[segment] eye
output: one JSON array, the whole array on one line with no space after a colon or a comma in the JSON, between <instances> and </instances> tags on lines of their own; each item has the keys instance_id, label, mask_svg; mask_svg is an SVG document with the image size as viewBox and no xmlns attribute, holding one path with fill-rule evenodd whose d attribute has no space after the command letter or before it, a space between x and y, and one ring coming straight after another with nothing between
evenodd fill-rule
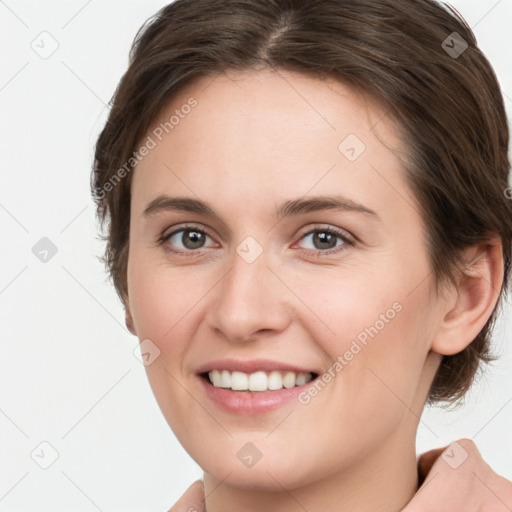
<instances>
[{"instance_id":1,"label":"eye","mask_svg":"<svg viewBox=\"0 0 512 512\"><path fill-rule=\"evenodd\" d=\"M212 238L200 227L193 225L187 225L173 231L171 233L162 235L158 241L161 244L169 251L186 255L194 255L201 249L208 248L206 244L207 239L212 240ZM354 245L355 241L344 232L332 227L315 228L301 236L300 240L305 241L313 246L304 250L309 253L316 253L319 257L345 250L347 245ZM210 247L218 247L214 242Z\"/></svg>"},{"instance_id":2,"label":"eye","mask_svg":"<svg viewBox=\"0 0 512 512\"><path fill-rule=\"evenodd\" d=\"M307 248L307 252L312 251L320 256L333 253L337 253L346 249L345 245L353 245L354 241L338 229L330 227L328 228L319 228L311 230L302 236L301 240L309 242L313 247L311 248Z\"/></svg>"},{"instance_id":3,"label":"eye","mask_svg":"<svg viewBox=\"0 0 512 512\"><path fill-rule=\"evenodd\" d=\"M159 241L162 244L166 244L168 249L173 252L182 253L193 253L199 249L205 248L206 239L212 240L210 236L202 229L196 226L184 226L184 227L162 236Z\"/></svg>"}]
</instances>

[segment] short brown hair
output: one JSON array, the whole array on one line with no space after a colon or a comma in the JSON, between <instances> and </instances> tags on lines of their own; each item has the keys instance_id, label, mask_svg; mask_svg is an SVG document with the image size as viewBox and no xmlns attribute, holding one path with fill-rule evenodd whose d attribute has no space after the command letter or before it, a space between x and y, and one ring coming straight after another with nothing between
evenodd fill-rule
<instances>
[{"instance_id":1,"label":"short brown hair","mask_svg":"<svg viewBox=\"0 0 512 512\"><path fill-rule=\"evenodd\" d=\"M437 285L453 280L460 269L460 250L487 241L495 234L503 244L504 274L498 302L483 329L468 347L456 355L444 356L430 391L429 402L445 401L454 402L463 396L473 381L481 362L494 360L489 345L490 333L507 287L511 263L512 209L506 196L509 168L508 151L509 133L502 95L493 69L478 47L473 33L462 17L452 8L426 0L177 0L162 9L138 31L130 53L130 65L117 87L108 120L97 141L92 179L92 189L101 225L109 224L104 260L119 296L126 306L131 186L131 170L136 164L133 153L157 116L172 97L195 78L222 73L230 69L239 71L265 68L289 70L320 78L331 76L391 107L393 117L403 130L408 151L407 180L420 205L427 236L429 257Z\"/></svg>"}]
</instances>

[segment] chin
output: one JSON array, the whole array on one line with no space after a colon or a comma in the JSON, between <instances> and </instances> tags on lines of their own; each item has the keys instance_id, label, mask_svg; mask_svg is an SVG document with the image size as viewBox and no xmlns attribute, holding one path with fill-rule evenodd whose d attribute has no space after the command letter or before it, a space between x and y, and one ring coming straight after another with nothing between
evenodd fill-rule
<instances>
[{"instance_id":1,"label":"chin","mask_svg":"<svg viewBox=\"0 0 512 512\"><path fill-rule=\"evenodd\" d=\"M274 450L271 456L262 455L260 459L251 466L245 466L236 455L238 449L233 451L233 455L226 455L230 450L221 450L224 454L212 453L207 458L203 455L194 459L209 476L217 481L235 488L247 490L274 492L282 492L283 487L290 490L310 484L322 477L321 468L312 467L307 465L306 460L301 453L295 452L291 457L289 452ZM329 473L326 468L325 474Z\"/></svg>"}]
</instances>

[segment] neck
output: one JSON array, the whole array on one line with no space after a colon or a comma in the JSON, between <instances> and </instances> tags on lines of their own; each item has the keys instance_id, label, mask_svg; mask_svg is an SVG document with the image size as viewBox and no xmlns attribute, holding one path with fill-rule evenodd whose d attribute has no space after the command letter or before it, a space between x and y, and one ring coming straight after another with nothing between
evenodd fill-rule
<instances>
[{"instance_id":1,"label":"neck","mask_svg":"<svg viewBox=\"0 0 512 512\"><path fill-rule=\"evenodd\" d=\"M305 486L279 491L270 491L233 487L229 486L229 476L222 482L205 472L204 478L207 512L231 512L243 510L249 512L268 510L275 512L295 512L300 509L312 511L317 509L325 512L398 512L403 509L417 491L418 486L417 465L414 434L403 438L403 430L396 432L394 438L389 438L376 449L360 460L357 465L351 465L340 471L326 476ZM275 489L276 481L270 481L271 486Z\"/></svg>"}]
</instances>

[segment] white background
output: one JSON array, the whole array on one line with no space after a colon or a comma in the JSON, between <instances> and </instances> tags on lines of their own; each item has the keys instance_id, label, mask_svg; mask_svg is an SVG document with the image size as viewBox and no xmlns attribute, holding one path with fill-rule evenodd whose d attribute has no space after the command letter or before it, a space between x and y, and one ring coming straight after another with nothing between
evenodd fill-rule
<instances>
[{"instance_id":1,"label":"white background","mask_svg":"<svg viewBox=\"0 0 512 512\"><path fill-rule=\"evenodd\" d=\"M167 2L159 1L26 1L0 0L1 62L0 66L1 146L0 216L2 240L0 275L0 381L0 509L4 511L166 511L188 485L202 475L200 468L188 457L165 422L149 387L144 368L132 353L138 342L125 328L123 310L98 258L102 251L89 192L89 177L95 140L107 116L106 105L127 65L129 48L139 26ZM508 479L512 479L512 390L511 309L508 304L494 334L495 344L503 356L472 392L464 408L450 413L437 409L425 411L418 433L419 453L465 436L474 439L489 464ZM508 113L512 113L512 30L512 0L461 0L452 2L474 28L480 45L496 70L504 92ZM42 31L47 31L59 46L53 55L43 60L30 46ZM44 264L31 251L41 237L48 237L59 251ZM33 450L47 458L51 449L38 446L45 440L58 452L58 459L47 469L40 468L31 457Z\"/></svg>"}]
</instances>

